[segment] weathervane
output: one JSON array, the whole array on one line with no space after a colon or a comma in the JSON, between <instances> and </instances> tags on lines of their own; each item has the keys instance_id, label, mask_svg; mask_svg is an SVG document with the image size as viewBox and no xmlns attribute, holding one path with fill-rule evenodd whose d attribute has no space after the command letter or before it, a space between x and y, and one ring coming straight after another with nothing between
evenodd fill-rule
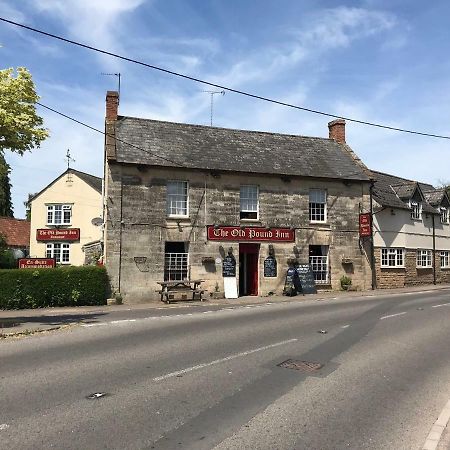
<instances>
[{"instance_id":1,"label":"weathervane","mask_svg":"<svg viewBox=\"0 0 450 450\"><path fill-rule=\"evenodd\" d=\"M213 99L215 94L218 94L225 95L225 91L224 90L220 91L212 91L204 90L206 91L201 91L210 94L211 98L210 115L210 126L214 125L213 124Z\"/></svg>"}]
</instances>

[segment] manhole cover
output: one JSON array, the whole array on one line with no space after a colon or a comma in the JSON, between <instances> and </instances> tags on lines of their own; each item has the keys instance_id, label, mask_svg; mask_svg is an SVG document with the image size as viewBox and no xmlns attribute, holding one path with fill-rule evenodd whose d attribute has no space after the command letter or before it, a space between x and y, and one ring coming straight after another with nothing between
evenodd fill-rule
<instances>
[{"instance_id":1,"label":"manhole cover","mask_svg":"<svg viewBox=\"0 0 450 450\"><path fill-rule=\"evenodd\" d=\"M323 367L323 364L318 363L316 362L296 360L289 359L277 365L280 367L297 370L304 372L313 372L319 370Z\"/></svg>"}]
</instances>

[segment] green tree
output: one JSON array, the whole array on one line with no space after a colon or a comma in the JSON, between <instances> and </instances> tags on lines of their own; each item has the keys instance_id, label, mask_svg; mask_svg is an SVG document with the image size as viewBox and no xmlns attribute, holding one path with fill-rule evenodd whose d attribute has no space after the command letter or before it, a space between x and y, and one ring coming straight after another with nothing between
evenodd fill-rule
<instances>
[{"instance_id":1,"label":"green tree","mask_svg":"<svg viewBox=\"0 0 450 450\"><path fill-rule=\"evenodd\" d=\"M0 70L0 152L7 149L21 154L34 148L39 146L49 135L48 131L43 126L43 120L36 112L35 104L40 99L36 92L34 83L31 75L26 68L21 67L15 72L13 68Z\"/></svg>"},{"instance_id":2,"label":"green tree","mask_svg":"<svg viewBox=\"0 0 450 450\"><path fill-rule=\"evenodd\" d=\"M0 152L0 216L13 217L13 208L11 198L11 186L9 176L10 171L10 167L7 163L1 151Z\"/></svg>"}]
</instances>

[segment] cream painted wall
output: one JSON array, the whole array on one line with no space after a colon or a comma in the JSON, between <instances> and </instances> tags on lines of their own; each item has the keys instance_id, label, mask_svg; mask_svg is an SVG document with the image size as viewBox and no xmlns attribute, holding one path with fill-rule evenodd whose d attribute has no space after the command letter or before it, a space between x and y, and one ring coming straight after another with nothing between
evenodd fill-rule
<instances>
[{"instance_id":1,"label":"cream painted wall","mask_svg":"<svg viewBox=\"0 0 450 450\"><path fill-rule=\"evenodd\" d=\"M67 173L58 179L50 186L31 202L30 257L45 257L46 253L46 242L38 242L36 239L36 230L41 228L56 228L53 226L47 226L47 204L72 204L72 215L71 226L63 225L59 228L80 228L80 240L75 242L70 242L70 265L83 265L85 257L82 246L90 242L101 239L102 235L101 226L96 226L92 225L91 220L96 217L102 217L102 211L101 194L72 172L69 182Z\"/></svg>"},{"instance_id":2,"label":"cream painted wall","mask_svg":"<svg viewBox=\"0 0 450 450\"><path fill-rule=\"evenodd\" d=\"M408 210L394 209L392 215L390 207L379 212L374 215L374 243L375 247L395 247L415 249L433 249L433 232L431 215L422 214L422 220L412 220ZM436 250L450 250L450 225L446 224L441 224L438 216L435 217Z\"/></svg>"}]
</instances>

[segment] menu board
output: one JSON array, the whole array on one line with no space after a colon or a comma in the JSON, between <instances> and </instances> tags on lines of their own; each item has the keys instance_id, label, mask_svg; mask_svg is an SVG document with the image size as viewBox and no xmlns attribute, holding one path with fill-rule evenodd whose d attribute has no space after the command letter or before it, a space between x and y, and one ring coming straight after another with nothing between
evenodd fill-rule
<instances>
[{"instance_id":1,"label":"menu board","mask_svg":"<svg viewBox=\"0 0 450 450\"><path fill-rule=\"evenodd\" d=\"M264 277L277 277L277 262L274 256L268 256L264 261Z\"/></svg>"},{"instance_id":2,"label":"menu board","mask_svg":"<svg viewBox=\"0 0 450 450\"><path fill-rule=\"evenodd\" d=\"M223 277L236 277L236 260L233 255L227 255L223 260L222 269Z\"/></svg>"},{"instance_id":3,"label":"menu board","mask_svg":"<svg viewBox=\"0 0 450 450\"><path fill-rule=\"evenodd\" d=\"M283 294L286 295L290 296L294 296L299 292L301 291L300 281L299 280L299 276L295 268L294 267L290 267L287 271L286 275L285 284L283 291Z\"/></svg>"},{"instance_id":4,"label":"menu board","mask_svg":"<svg viewBox=\"0 0 450 450\"><path fill-rule=\"evenodd\" d=\"M315 282L314 275L310 264L298 264L295 269L298 275L299 280L301 287L301 292L304 294L317 294L317 288Z\"/></svg>"}]
</instances>

